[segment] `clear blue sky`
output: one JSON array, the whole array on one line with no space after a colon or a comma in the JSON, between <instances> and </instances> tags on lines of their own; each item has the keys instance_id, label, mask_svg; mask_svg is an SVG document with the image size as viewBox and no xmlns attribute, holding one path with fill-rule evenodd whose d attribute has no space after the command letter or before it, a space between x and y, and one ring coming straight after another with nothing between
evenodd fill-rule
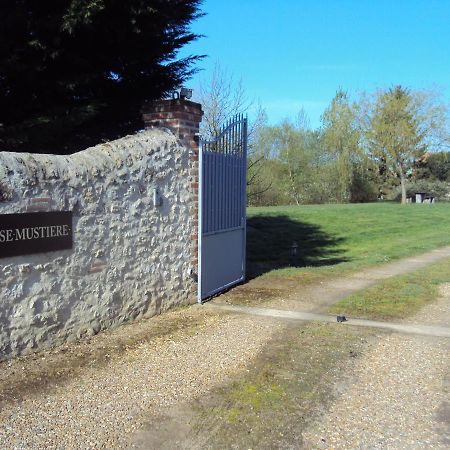
<instances>
[{"instance_id":1,"label":"clear blue sky","mask_svg":"<svg viewBox=\"0 0 450 450\"><path fill-rule=\"evenodd\" d=\"M208 79L216 62L236 79L241 78L249 96L259 101L266 110L270 123L276 123L286 117L294 118L302 106L306 111L314 128L320 124L320 116L338 88L342 87L352 95L398 84L413 88L441 88L446 101L450 101L450 0L317 0L205 0L202 9L207 15L192 24L193 31L206 36L182 50L182 55L189 53L209 55L197 65L202 71L186 84L195 89L202 79Z\"/></svg>"}]
</instances>

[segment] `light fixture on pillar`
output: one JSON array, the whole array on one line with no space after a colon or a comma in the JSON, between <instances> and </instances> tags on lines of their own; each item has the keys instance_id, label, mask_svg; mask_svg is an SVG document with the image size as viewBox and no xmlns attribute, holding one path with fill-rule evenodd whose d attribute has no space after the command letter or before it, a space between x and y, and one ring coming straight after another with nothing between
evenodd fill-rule
<instances>
[{"instance_id":1,"label":"light fixture on pillar","mask_svg":"<svg viewBox=\"0 0 450 450\"><path fill-rule=\"evenodd\" d=\"M180 92L180 99L191 99L192 95L192 89L187 88L185 87L181 87Z\"/></svg>"},{"instance_id":2,"label":"light fixture on pillar","mask_svg":"<svg viewBox=\"0 0 450 450\"><path fill-rule=\"evenodd\" d=\"M179 93L178 91L174 91L171 96L175 99L183 99L181 100L191 99L192 97L192 89L187 88L185 87L181 87Z\"/></svg>"}]
</instances>

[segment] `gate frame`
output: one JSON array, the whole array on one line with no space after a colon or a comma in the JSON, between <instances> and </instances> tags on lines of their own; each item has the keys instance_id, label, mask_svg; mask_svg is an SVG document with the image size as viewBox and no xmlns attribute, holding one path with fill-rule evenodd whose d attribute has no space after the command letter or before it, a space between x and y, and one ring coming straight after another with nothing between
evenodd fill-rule
<instances>
[{"instance_id":1,"label":"gate frame","mask_svg":"<svg viewBox=\"0 0 450 450\"><path fill-rule=\"evenodd\" d=\"M203 225L203 189L204 185L203 174L203 150L202 145L203 141L200 139L199 143L198 162L198 242L197 249L198 247L197 294L197 300L199 304L203 304L202 293L202 247ZM246 210L247 200L247 166L248 126L248 120L247 116L241 115L237 115L232 119L227 124L214 140L233 126L235 122L242 121L243 127L243 157L245 161L244 180L242 192L242 199L244 210ZM247 218L245 213L241 220L245 223L240 225L243 229L242 250L242 275L239 279L220 287L213 291L207 298L209 298L220 292L222 292L233 286L243 282L246 278L246 226ZM229 229L224 231L229 231Z\"/></svg>"},{"instance_id":2,"label":"gate frame","mask_svg":"<svg viewBox=\"0 0 450 450\"><path fill-rule=\"evenodd\" d=\"M198 250L197 291L197 302L201 304L203 303L202 294L202 234L203 203L202 199L203 195L203 157L202 144L201 139L199 143L198 164L198 232L198 244L197 246Z\"/></svg>"}]
</instances>

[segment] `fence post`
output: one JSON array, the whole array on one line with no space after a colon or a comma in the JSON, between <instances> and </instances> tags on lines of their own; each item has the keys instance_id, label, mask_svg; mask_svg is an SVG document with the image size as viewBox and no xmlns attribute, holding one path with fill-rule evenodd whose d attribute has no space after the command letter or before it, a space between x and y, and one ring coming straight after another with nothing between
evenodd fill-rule
<instances>
[{"instance_id":1,"label":"fence post","mask_svg":"<svg viewBox=\"0 0 450 450\"><path fill-rule=\"evenodd\" d=\"M199 191L199 127L203 114L201 104L183 99L169 99L167 100L158 100L145 103L142 108L142 117L146 127L157 127L168 128L179 138L182 143L189 151L189 173L191 192L191 227L192 231L191 238L191 272L196 279L198 276L198 213ZM193 294L197 295L196 290Z\"/></svg>"}]
</instances>

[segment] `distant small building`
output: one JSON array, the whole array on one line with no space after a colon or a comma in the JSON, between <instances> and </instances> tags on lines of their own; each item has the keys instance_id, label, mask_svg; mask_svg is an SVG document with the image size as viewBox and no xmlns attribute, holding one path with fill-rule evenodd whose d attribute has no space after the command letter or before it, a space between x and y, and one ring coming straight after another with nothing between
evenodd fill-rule
<instances>
[{"instance_id":1,"label":"distant small building","mask_svg":"<svg viewBox=\"0 0 450 450\"><path fill-rule=\"evenodd\" d=\"M415 193L415 202L418 203L423 203L424 199L425 199L426 193Z\"/></svg>"},{"instance_id":2,"label":"distant small building","mask_svg":"<svg viewBox=\"0 0 450 450\"><path fill-rule=\"evenodd\" d=\"M415 202L418 203L435 203L435 199L434 196L426 193L415 193Z\"/></svg>"}]
</instances>

